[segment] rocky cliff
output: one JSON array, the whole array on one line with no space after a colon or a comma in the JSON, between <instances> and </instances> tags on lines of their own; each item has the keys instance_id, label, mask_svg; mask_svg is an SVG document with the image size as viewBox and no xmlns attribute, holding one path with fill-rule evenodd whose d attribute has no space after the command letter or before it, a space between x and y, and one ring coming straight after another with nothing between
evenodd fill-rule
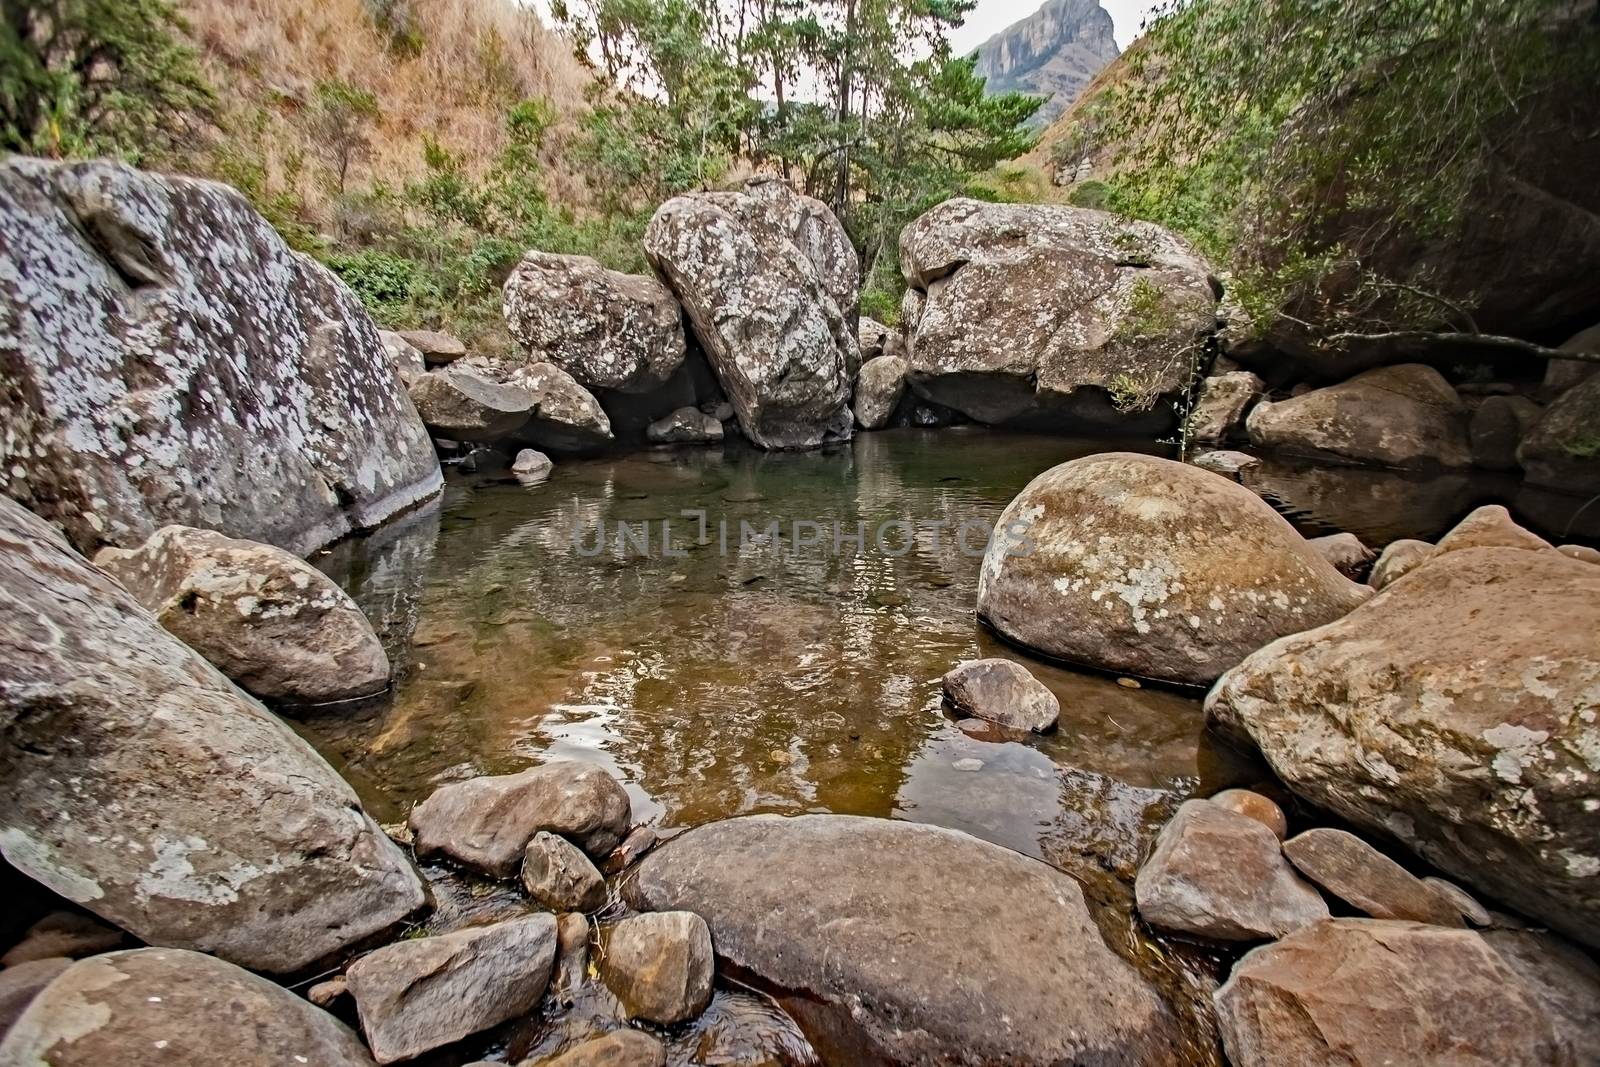
<instances>
[{"instance_id":1,"label":"rocky cliff","mask_svg":"<svg viewBox=\"0 0 1600 1067\"><path fill-rule=\"evenodd\" d=\"M978 47L977 73L985 77L991 92L1018 91L1050 97L1032 121L1041 129L1067 108L1103 67L1119 56L1111 16L1094 0L1049 0L1032 15L1016 22Z\"/></svg>"}]
</instances>

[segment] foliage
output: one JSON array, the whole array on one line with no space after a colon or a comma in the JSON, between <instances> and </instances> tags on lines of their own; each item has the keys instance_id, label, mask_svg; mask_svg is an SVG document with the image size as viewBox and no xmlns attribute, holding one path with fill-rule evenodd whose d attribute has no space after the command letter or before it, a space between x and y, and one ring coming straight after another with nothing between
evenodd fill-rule
<instances>
[{"instance_id":1,"label":"foliage","mask_svg":"<svg viewBox=\"0 0 1600 1067\"><path fill-rule=\"evenodd\" d=\"M5 19L0 26L0 150L51 156L117 155L133 162L146 161L172 147L184 130L208 113L212 98L199 70L194 50L184 41L184 23L169 0L0 0Z\"/></svg>"},{"instance_id":2,"label":"foliage","mask_svg":"<svg viewBox=\"0 0 1600 1067\"><path fill-rule=\"evenodd\" d=\"M309 122L312 140L331 173L334 190L339 196L345 195L351 163L366 158L369 147L369 128L380 117L377 97L370 91L336 80L318 84Z\"/></svg>"}]
</instances>

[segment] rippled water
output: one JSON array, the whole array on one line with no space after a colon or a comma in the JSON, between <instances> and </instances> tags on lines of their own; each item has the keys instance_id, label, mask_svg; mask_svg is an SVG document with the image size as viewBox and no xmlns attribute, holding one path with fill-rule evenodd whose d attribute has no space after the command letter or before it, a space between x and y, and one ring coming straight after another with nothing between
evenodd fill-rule
<instances>
[{"instance_id":1,"label":"rippled water","mask_svg":"<svg viewBox=\"0 0 1600 1067\"><path fill-rule=\"evenodd\" d=\"M382 632L398 672L391 701L357 713L307 719L301 727L350 779L379 820L394 821L442 782L570 757L601 763L629 786L636 818L668 830L751 812L833 812L908 819L955 827L1049 862L1082 878L1110 939L1129 955L1150 962L1167 955L1131 924L1131 877L1151 836L1183 797L1254 780L1260 773L1206 743L1198 693L1125 688L1112 679L1031 662L984 632L973 616L979 559L964 553L950 532L970 520L991 520L1032 476L1069 458L1127 445L961 429L864 434L847 446L803 455L767 454L740 447L668 450L560 464L546 483L526 487L498 471L450 478L442 505L335 550L318 562L357 599ZM1499 483L1269 464L1247 482L1312 534L1347 528L1377 545L1399 536L1435 536L1476 503L1516 491ZM956 661L990 654L1021 659L1060 697L1061 727L1050 737L968 736L939 707L939 679ZM793 544L737 546L741 519L759 530L772 520L869 525L896 519L946 523L937 543L926 528L903 555ZM615 545L617 523L652 523L652 552ZM660 523L673 519L679 556L660 552ZM709 543L693 546L697 531L683 510L706 511ZM572 542L592 549L602 523L611 543L597 555L583 555ZM719 520L730 526L728 550L717 544Z\"/></svg>"}]
</instances>

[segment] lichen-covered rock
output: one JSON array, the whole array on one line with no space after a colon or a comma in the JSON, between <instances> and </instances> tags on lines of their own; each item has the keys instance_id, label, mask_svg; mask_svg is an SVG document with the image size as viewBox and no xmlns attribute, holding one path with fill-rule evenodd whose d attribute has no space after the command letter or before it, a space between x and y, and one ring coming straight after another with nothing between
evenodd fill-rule
<instances>
[{"instance_id":1,"label":"lichen-covered rock","mask_svg":"<svg viewBox=\"0 0 1600 1067\"><path fill-rule=\"evenodd\" d=\"M1222 728L1251 739L1289 789L1352 823L1391 835L1448 874L1589 944L1600 944L1600 823L1591 811L1600 801L1600 570L1553 552L1505 548L1467 548L1440 554L1341 620L1269 644L1222 677L1206 699L1207 714Z\"/></svg>"},{"instance_id":2,"label":"lichen-covered rock","mask_svg":"<svg viewBox=\"0 0 1600 1067\"><path fill-rule=\"evenodd\" d=\"M631 393L647 392L662 385L683 362L686 348L680 306L666 286L653 276L631 275L605 269L591 257L529 251L507 279L504 289L503 312L512 337L527 350L533 362L549 362L561 368L587 389L608 389Z\"/></svg>"},{"instance_id":3,"label":"lichen-covered rock","mask_svg":"<svg viewBox=\"0 0 1600 1067\"><path fill-rule=\"evenodd\" d=\"M1249 407L1263 394L1264 382L1256 375L1247 371L1233 371L1206 378L1202 384L1193 410L1189 416L1189 436L1192 441L1202 444L1214 445L1223 443L1241 427Z\"/></svg>"},{"instance_id":4,"label":"lichen-covered rock","mask_svg":"<svg viewBox=\"0 0 1600 1067\"><path fill-rule=\"evenodd\" d=\"M1023 666L1011 660L991 658L963 662L944 676L943 687L946 699L961 714L985 719L1015 729L1042 733L1054 729L1059 717L1060 709L1057 697Z\"/></svg>"},{"instance_id":5,"label":"lichen-covered rock","mask_svg":"<svg viewBox=\"0 0 1600 1067\"><path fill-rule=\"evenodd\" d=\"M1337 385L1315 389L1278 403L1262 401L1247 418L1248 437L1253 445L1336 463L1406 469L1471 466L1472 458L1468 439L1466 411L1454 389L1430 366L1410 364L1367 371Z\"/></svg>"},{"instance_id":6,"label":"lichen-covered rock","mask_svg":"<svg viewBox=\"0 0 1600 1067\"><path fill-rule=\"evenodd\" d=\"M1152 855L1140 869L1134 885L1140 916L1153 926L1185 934L1227 941L1252 941L1278 937L1329 917L1328 907L1316 889L1299 877L1282 855L1278 835L1262 822L1205 800L1187 800L1161 832Z\"/></svg>"},{"instance_id":7,"label":"lichen-covered rock","mask_svg":"<svg viewBox=\"0 0 1600 1067\"><path fill-rule=\"evenodd\" d=\"M906 374L908 365L904 359L892 353L869 358L860 369L856 382L853 409L857 425L866 430L882 429L891 422L907 391Z\"/></svg>"},{"instance_id":8,"label":"lichen-covered rock","mask_svg":"<svg viewBox=\"0 0 1600 1067\"><path fill-rule=\"evenodd\" d=\"M931 209L901 231L901 267L910 286L922 294L922 307L908 333L909 379L916 392L981 422L1058 429L1087 426L1164 427L1172 424L1172 412L1164 407L1139 416L1114 406L1111 394L1171 398L1189 383L1191 356L1215 326L1217 298L1208 265L1185 241L1160 227L1093 210L1057 205L994 204L954 198Z\"/></svg>"},{"instance_id":9,"label":"lichen-covered rock","mask_svg":"<svg viewBox=\"0 0 1600 1067\"><path fill-rule=\"evenodd\" d=\"M722 423L715 417L695 407L683 407L650 424L646 432L647 439L654 443L714 443L722 440L724 433Z\"/></svg>"},{"instance_id":10,"label":"lichen-covered rock","mask_svg":"<svg viewBox=\"0 0 1600 1067\"><path fill-rule=\"evenodd\" d=\"M427 372L427 366L422 352L399 334L391 331L379 330L379 337L402 384L408 388L417 379Z\"/></svg>"},{"instance_id":11,"label":"lichen-covered rock","mask_svg":"<svg viewBox=\"0 0 1600 1067\"><path fill-rule=\"evenodd\" d=\"M649 910L693 910L709 924L717 958L792 996L818 1028L850 1042L859 1062L1030 1067L1088 1062L1129 1067L1182 1062L1177 1025L1171 1010L1137 972L1107 947L1072 877L1032 859L953 830L899 821L828 815L787 818L765 815L732 819L691 829L645 857L623 891L632 904Z\"/></svg>"},{"instance_id":12,"label":"lichen-covered rock","mask_svg":"<svg viewBox=\"0 0 1600 1067\"><path fill-rule=\"evenodd\" d=\"M1517 458L1529 483L1574 493L1592 493L1600 491L1600 374L1593 374L1562 394L1547 407L1517 448Z\"/></svg>"},{"instance_id":13,"label":"lichen-covered rock","mask_svg":"<svg viewBox=\"0 0 1600 1067\"><path fill-rule=\"evenodd\" d=\"M0 734L0 852L17 869L150 944L199 949L259 971L294 972L398 923L425 903L422 884L402 853L362 810L352 789L292 730L166 631L127 591L75 554L52 527L5 498L0 500Z\"/></svg>"},{"instance_id":14,"label":"lichen-covered rock","mask_svg":"<svg viewBox=\"0 0 1600 1067\"><path fill-rule=\"evenodd\" d=\"M614 438L609 418L597 399L564 370L549 362L520 364L480 357L470 357L453 366L452 371L467 371L506 388L526 394L531 400L528 419L508 434L509 440L560 453L591 451L608 445Z\"/></svg>"},{"instance_id":15,"label":"lichen-covered rock","mask_svg":"<svg viewBox=\"0 0 1600 1067\"><path fill-rule=\"evenodd\" d=\"M1204 685L1272 639L1339 618L1372 594L1341 575L1265 502L1244 487L1188 465L1132 453L1106 453L1064 463L1035 478L1005 509L979 572L978 614L1005 637L1057 658L1132 675Z\"/></svg>"},{"instance_id":16,"label":"lichen-covered rock","mask_svg":"<svg viewBox=\"0 0 1600 1067\"><path fill-rule=\"evenodd\" d=\"M444 785L412 810L409 819L418 856L442 855L492 877L508 879L516 874L527 844L541 831L548 831L570 839L592 857L602 858L621 841L629 826L631 803L621 784L601 767L574 761L555 761L511 775L481 777Z\"/></svg>"},{"instance_id":17,"label":"lichen-covered rock","mask_svg":"<svg viewBox=\"0 0 1600 1067\"><path fill-rule=\"evenodd\" d=\"M377 1061L384 1064L410 1059L532 1011L541 1000L553 970L557 944L557 919L542 913L434 936L398 941L363 956L348 967L345 980L359 1012L362 1029Z\"/></svg>"},{"instance_id":18,"label":"lichen-covered rock","mask_svg":"<svg viewBox=\"0 0 1600 1067\"><path fill-rule=\"evenodd\" d=\"M443 369L432 371L413 380L408 391L430 433L450 440L489 443L501 442L528 423L536 400L527 390L499 383L480 373L466 362Z\"/></svg>"},{"instance_id":19,"label":"lichen-covered rock","mask_svg":"<svg viewBox=\"0 0 1600 1067\"><path fill-rule=\"evenodd\" d=\"M681 302L747 438L760 447L772 449L807 448L850 435L848 389L859 361L856 323L859 276L855 254L842 227L824 205L776 180L757 180L736 192L704 192L675 197L658 208L644 236L647 255Z\"/></svg>"},{"instance_id":20,"label":"lichen-covered rock","mask_svg":"<svg viewBox=\"0 0 1600 1067\"><path fill-rule=\"evenodd\" d=\"M389 662L380 640L356 604L326 575L283 549L182 526L166 526L137 549L104 549L95 556L95 565L119 580L166 628L255 697L292 704L328 702L375 694L389 685Z\"/></svg>"},{"instance_id":21,"label":"lichen-covered rock","mask_svg":"<svg viewBox=\"0 0 1600 1067\"><path fill-rule=\"evenodd\" d=\"M0 491L63 527L74 546L89 554L106 545L137 545L162 525L176 523L216 529L304 554L357 529L371 527L437 493L442 482L435 454L369 317L351 292L320 264L291 250L237 192L216 183L148 174L107 162L55 163L14 156L0 163L0 345L5 353L0 385Z\"/></svg>"},{"instance_id":22,"label":"lichen-covered rock","mask_svg":"<svg viewBox=\"0 0 1600 1067\"><path fill-rule=\"evenodd\" d=\"M1326 891L1373 918L1405 920L1454 927L1464 926L1462 911L1457 904L1351 833L1334 828L1316 827L1283 843L1283 853L1300 873Z\"/></svg>"},{"instance_id":23,"label":"lichen-covered rock","mask_svg":"<svg viewBox=\"0 0 1600 1067\"><path fill-rule=\"evenodd\" d=\"M212 1067L222 1061L233 1067L281 1067L303 1063L317 1067L372 1067L373 1061L355 1034L337 1019L285 989L242 968L200 953L166 948L146 948L99 955L78 962L39 993L0 1044L0 1064L44 1067L105 1067L109 1064L160 1064L166 1067Z\"/></svg>"},{"instance_id":24,"label":"lichen-covered rock","mask_svg":"<svg viewBox=\"0 0 1600 1067\"><path fill-rule=\"evenodd\" d=\"M872 360L882 356L903 358L905 353L904 340L899 330L888 326L870 317L863 316L859 318L857 334L861 359L863 367Z\"/></svg>"},{"instance_id":25,"label":"lichen-covered rock","mask_svg":"<svg viewBox=\"0 0 1600 1067\"><path fill-rule=\"evenodd\" d=\"M1338 919L1312 926L1247 954L1213 996L1228 1061L1238 1067L1383 1067L1434 1064L1456 1067L1550 1067L1575 1064L1573 1048L1559 1035L1547 1010L1520 976L1476 933L1414 923L1359 919Z\"/></svg>"},{"instance_id":26,"label":"lichen-covered rock","mask_svg":"<svg viewBox=\"0 0 1600 1067\"><path fill-rule=\"evenodd\" d=\"M1386 546L1372 567L1367 582L1376 590L1382 590L1434 556L1435 546L1425 541L1414 539L1399 539Z\"/></svg>"},{"instance_id":27,"label":"lichen-covered rock","mask_svg":"<svg viewBox=\"0 0 1600 1067\"><path fill-rule=\"evenodd\" d=\"M629 1017L661 1025L672 1025L697 1017L710 1003L714 973L713 945L709 928L701 917L688 911L663 911L630 916L612 925L606 942L604 980L621 1002Z\"/></svg>"}]
</instances>

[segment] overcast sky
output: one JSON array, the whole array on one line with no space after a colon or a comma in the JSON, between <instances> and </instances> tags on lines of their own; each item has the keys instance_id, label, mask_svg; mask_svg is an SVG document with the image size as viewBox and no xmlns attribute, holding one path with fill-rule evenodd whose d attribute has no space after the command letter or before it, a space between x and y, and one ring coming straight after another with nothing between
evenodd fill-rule
<instances>
[{"instance_id":1,"label":"overcast sky","mask_svg":"<svg viewBox=\"0 0 1600 1067\"><path fill-rule=\"evenodd\" d=\"M958 55L964 54L1007 26L1026 17L1041 7L1044 0L980 0L961 28L951 35L952 50ZM1153 4L1150 0L1100 0L1102 6L1112 15L1118 46L1124 50L1139 33L1142 20Z\"/></svg>"}]
</instances>

